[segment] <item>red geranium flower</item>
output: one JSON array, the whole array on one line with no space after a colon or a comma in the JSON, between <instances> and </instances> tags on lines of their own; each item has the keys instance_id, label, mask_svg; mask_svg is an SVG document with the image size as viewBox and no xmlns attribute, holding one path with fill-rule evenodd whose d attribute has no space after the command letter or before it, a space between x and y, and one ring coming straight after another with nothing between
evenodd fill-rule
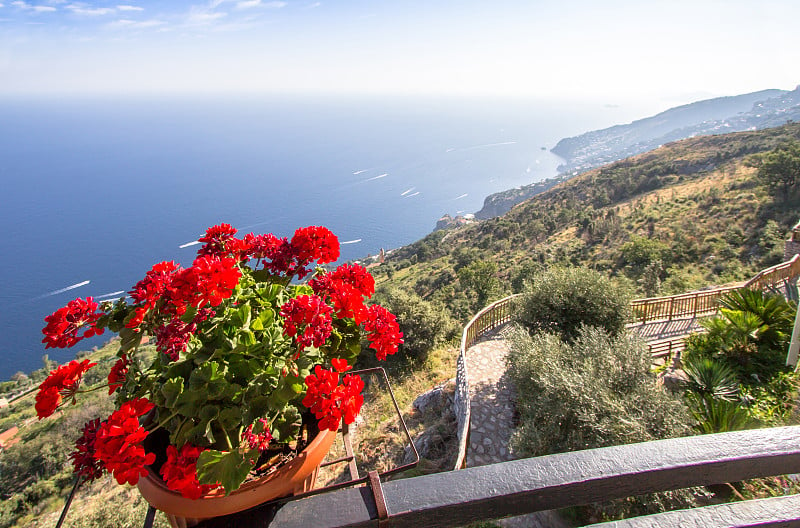
<instances>
[{"instance_id":1,"label":"red geranium flower","mask_svg":"<svg viewBox=\"0 0 800 528\"><path fill-rule=\"evenodd\" d=\"M111 394L121 387L125 380L130 364L130 360L124 352L122 356L111 368L107 378L109 387L109 395Z\"/></svg>"},{"instance_id":2,"label":"red geranium flower","mask_svg":"<svg viewBox=\"0 0 800 528\"><path fill-rule=\"evenodd\" d=\"M198 256L203 256L208 255L221 257L231 255L231 250L230 243L238 231L229 224L222 223L208 228L205 235L197 240L205 244L198 250Z\"/></svg>"},{"instance_id":3,"label":"red geranium flower","mask_svg":"<svg viewBox=\"0 0 800 528\"><path fill-rule=\"evenodd\" d=\"M119 484L127 483L133 485L137 484L139 477L148 475L145 466L155 463L155 453L146 453L141 443L147 436L147 431L139 424L139 418L155 406L145 398L139 398L124 403L104 422L99 427L96 436L94 457L103 463L106 470L112 473Z\"/></svg>"},{"instance_id":4,"label":"red geranium flower","mask_svg":"<svg viewBox=\"0 0 800 528\"><path fill-rule=\"evenodd\" d=\"M147 313L154 308L155 308L159 301L165 298L169 298L173 280L182 270L179 265L172 261L164 261L153 266L151 270L147 272L146 277L137 283L132 290L128 292L136 303L142 305L135 308L135 314L125 326L129 328L136 328L142 323Z\"/></svg>"},{"instance_id":5,"label":"red geranium flower","mask_svg":"<svg viewBox=\"0 0 800 528\"><path fill-rule=\"evenodd\" d=\"M72 459L75 473L84 477L84 481L92 481L102 476L104 470L99 461L94 458L96 435L101 423L100 419L96 419L85 423L81 436L76 442L76 449L68 456Z\"/></svg>"},{"instance_id":6,"label":"red geranium flower","mask_svg":"<svg viewBox=\"0 0 800 528\"><path fill-rule=\"evenodd\" d=\"M195 260L191 269L195 289L195 293L190 304L199 308L207 304L218 306L223 300L228 298L232 295L241 275L240 271L236 266L236 260L230 257L202 256Z\"/></svg>"},{"instance_id":7,"label":"red geranium flower","mask_svg":"<svg viewBox=\"0 0 800 528\"><path fill-rule=\"evenodd\" d=\"M173 361L178 361L180 353L185 350L187 345L196 329L195 323L184 323L180 318L175 318L169 324L158 327L155 331L157 340L156 345L156 349L168 356Z\"/></svg>"},{"instance_id":8,"label":"red geranium flower","mask_svg":"<svg viewBox=\"0 0 800 528\"><path fill-rule=\"evenodd\" d=\"M322 299L315 295L302 295L290 300L281 307L280 315L285 318L284 327L284 334L291 337L295 336L301 352L307 346L321 347L332 332L332 308L324 303Z\"/></svg>"},{"instance_id":9,"label":"red geranium flower","mask_svg":"<svg viewBox=\"0 0 800 528\"><path fill-rule=\"evenodd\" d=\"M91 296L85 299L77 298L44 319L48 325L41 331L46 335L41 342L46 344L46 348L68 348L85 338L102 334L104 329L99 329L94 326L103 313L96 313L98 305ZM82 336L78 336L78 332L84 327L88 327Z\"/></svg>"},{"instance_id":10,"label":"red geranium flower","mask_svg":"<svg viewBox=\"0 0 800 528\"><path fill-rule=\"evenodd\" d=\"M317 365L313 374L306 377L305 381L308 388L306 395L302 402L318 418L320 430L337 430L342 419L347 424L353 423L363 404L363 397L360 392L364 389L363 379L350 373L343 378L343 385L339 385L339 373L349 369L346 363L342 364L342 360L335 360L334 370L327 370Z\"/></svg>"},{"instance_id":11,"label":"red geranium flower","mask_svg":"<svg viewBox=\"0 0 800 528\"><path fill-rule=\"evenodd\" d=\"M394 315L382 306L378 305L371 305L368 310L368 318L364 324L364 328L368 333L366 337L370 344L369 346L376 351L376 357L380 360L385 360L387 356L396 353L399 345L403 343L402 334L399 329L399 326Z\"/></svg>"},{"instance_id":12,"label":"red geranium flower","mask_svg":"<svg viewBox=\"0 0 800 528\"><path fill-rule=\"evenodd\" d=\"M250 424L242 434L242 440L247 444L250 449L257 449L261 452L266 451L273 437L268 427L268 421L265 419L260 419L256 421L261 425L261 433L253 433L253 424Z\"/></svg>"},{"instance_id":13,"label":"red geranium flower","mask_svg":"<svg viewBox=\"0 0 800 528\"><path fill-rule=\"evenodd\" d=\"M339 259L340 247L337 237L331 231L324 227L320 226L308 226L310 227L300 228L296 230L291 242L292 247L296 250L298 260L303 266L309 262L315 260L322 264L333 262Z\"/></svg>"},{"instance_id":14,"label":"red geranium flower","mask_svg":"<svg viewBox=\"0 0 800 528\"><path fill-rule=\"evenodd\" d=\"M215 489L219 485L201 485L197 479L196 468L197 460L204 449L184 443L179 452L172 444L167 447L167 461L161 466L161 473L168 488L180 492L182 496L191 499L197 499L210 490Z\"/></svg>"},{"instance_id":15,"label":"red geranium flower","mask_svg":"<svg viewBox=\"0 0 800 528\"><path fill-rule=\"evenodd\" d=\"M310 285L315 292L320 296L328 298L334 307L338 318L353 318L356 324L360 324L367 317L367 311L364 301L362 292L350 283L342 280L331 273L316 277L310 281Z\"/></svg>"},{"instance_id":16,"label":"red geranium flower","mask_svg":"<svg viewBox=\"0 0 800 528\"><path fill-rule=\"evenodd\" d=\"M62 400L64 396L69 397L73 396L79 385L84 373L96 364L87 359L80 362L74 360L67 364L58 367L52 371L39 387L39 391L36 396L35 408L39 419L52 415Z\"/></svg>"}]
</instances>

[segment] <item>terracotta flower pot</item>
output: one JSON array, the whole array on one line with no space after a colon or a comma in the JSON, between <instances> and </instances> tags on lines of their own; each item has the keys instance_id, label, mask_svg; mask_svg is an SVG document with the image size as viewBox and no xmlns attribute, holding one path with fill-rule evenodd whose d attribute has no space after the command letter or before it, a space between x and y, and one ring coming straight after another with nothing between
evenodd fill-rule
<instances>
[{"instance_id":1,"label":"terracotta flower pot","mask_svg":"<svg viewBox=\"0 0 800 528\"><path fill-rule=\"evenodd\" d=\"M226 496L222 489L214 490L198 499L189 499L166 487L161 478L152 471L145 478L140 478L137 486L142 496L155 508L166 513L171 525L178 528L193 526L205 519L231 514L248 509L273 499L304 492L313 489L320 465L329 451L336 437L336 431L323 430L311 441L307 447L292 460L271 473L255 480L244 483L241 487Z\"/></svg>"}]
</instances>

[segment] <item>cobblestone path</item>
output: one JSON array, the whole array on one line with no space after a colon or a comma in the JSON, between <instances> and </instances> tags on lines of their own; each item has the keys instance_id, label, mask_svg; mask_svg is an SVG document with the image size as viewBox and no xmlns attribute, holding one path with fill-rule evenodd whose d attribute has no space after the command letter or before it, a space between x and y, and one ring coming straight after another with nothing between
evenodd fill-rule
<instances>
[{"instance_id":1,"label":"cobblestone path","mask_svg":"<svg viewBox=\"0 0 800 528\"><path fill-rule=\"evenodd\" d=\"M471 411L469 444L467 452L467 468L512 460L518 457L509 449L509 442L513 428L514 401L516 394L507 374L506 359L510 350L503 334L509 327L504 325L485 335L466 352L466 365L469 378ZM541 512L497 521L494 522L506 528L565 528L569 526L554 511Z\"/></svg>"}]
</instances>

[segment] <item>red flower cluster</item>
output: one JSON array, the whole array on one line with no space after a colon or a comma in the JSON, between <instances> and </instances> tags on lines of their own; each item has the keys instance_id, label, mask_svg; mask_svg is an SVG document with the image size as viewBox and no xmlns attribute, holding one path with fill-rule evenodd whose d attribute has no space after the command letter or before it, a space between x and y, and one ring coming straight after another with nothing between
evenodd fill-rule
<instances>
[{"instance_id":1,"label":"red flower cluster","mask_svg":"<svg viewBox=\"0 0 800 528\"><path fill-rule=\"evenodd\" d=\"M208 228L205 235L197 240L205 244L198 252L198 256L221 256L230 255L231 245L237 230L228 224L224 223L219 225Z\"/></svg>"},{"instance_id":2,"label":"red flower cluster","mask_svg":"<svg viewBox=\"0 0 800 528\"><path fill-rule=\"evenodd\" d=\"M139 424L139 417L145 414L155 406L145 398L138 398L124 403L104 422L100 424L96 434L94 457L102 462L106 470L112 473L119 484L127 483L133 485L137 483L139 478L148 474L145 466L155 463L155 453L146 453L141 443L147 436L147 431Z\"/></svg>"},{"instance_id":3,"label":"red flower cluster","mask_svg":"<svg viewBox=\"0 0 800 528\"><path fill-rule=\"evenodd\" d=\"M367 317L367 309L364 303L364 297L370 298L374 292L374 280L364 267L356 264L345 264L330 273L316 277L310 281L310 285L315 292L324 298L329 298L335 308L337 317L342 318L353 318L358 325Z\"/></svg>"},{"instance_id":4,"label":"red flower cluster","mask_svg":"<svg viewBox=\"0 0 800 528\"><path fill-rule=\"evenodd\" d=\"M217 306L225 299L231 296L241 274L235 258L213 255L201 255L193 262L193 266L187 269L182 269L172 261L156 264L136 286L129 292L135 303L140 304L135 309L135 314L126 325L129 328L136 328L142 323L147 313L155 308L162 302L159 308L163 314L177 316L184 314L188 305L201 307L207 304Z\"/></svg>"},{"instance_id":5,"label":"red flower cluster","mask_svg":"<svg viewBox=\"0 0 800 528\"><path fill-rule=\"evenodd\" d=\"M247 444L250 449L257 449L261 452L266 451L273 437L268 427L268 421L265 419L259 419L258 421L261 425L261 433L253 433L253 424L250 424L242 434L242 440Z\"/></svg>"},{"instance_id":6,"label":"red flower cluster","mask_svg":"<svg viewBox=\"0 0 800 528\"><path fill-rule=\"evenodd\" d=\"M74 468L74 473L84 477L84 482L88 481L92 481L102 476L104 469L98 460L94 458L96 435L101 423L100 419L96 419L85 423L81 436L76 442L76 450L72 452L69 456L72 460Z\"/></svg>"},{"instance_id":7,"label":"red flower cluster","mask_svg":"<svg viewBox=\"0 0 800 528\"><path fill-rule=\"evenodd\" d=\"M279 238L271 234L259 235L247 234L241 239L233 238L237 231L228 224L221 224L208 229L205 236L198 239L205 244L198 252L198 256L230 257L238 261L245 261L253 258L263 261L264 268L274 274L296 275L301 279L309 273L308 265L315 260L321 264L333 262L339 258L340 249L338 238L325 227L313 226L297 229L291 241L286 238Z\"/></svg>"},{"instance_id":8,"label":"red flower cluster","mask_svg":"<svg viewBox=\"0 0 800 528\"><path fill-rule=\"evenodd\" d=\"M85 299L77 298L44 319L47 325L42 331L45 336L41 342L46 343L46 348L67 348L73 346L82 339L102 334L104 330L95 328L96 321L101 317L103 313L96 313L98 305L91 296ZM82 336L78 336L78 332L85 326L88 326Z\"/></svg>"},{"instance_id":9,"label":"red flower cluster","mask_svg":"<svg viewBox=\"0 0 800 528\"><path fill-rule=\"evenodd\" d=\"M79 363L74 360L51 371L47 378L43 381L35 398L35 408L39 419L52 415L64 397L71 397L77 389L84 373L96 364L86 359Z\"/></svg>"},{"instance_id":10,"label":"red flower cluster","mask_svg":"<svg viewBox=\"0 0 800 528\"><path fill-rule=\"evenodd\" d=\"M168 298L174 296L169 293L175 291L171 289L173 280L182 270L179 265L172 261L166 261L154 265L151 270L147 272L145 278L138 282L131 291L128 292L136 303L141 305L136 308L134 317L127 324L127 328L135 328L141 324L148 311L152 310L162 298Z\"/></svg>"},{"instance_id":11,"label":"red flower cluster","mask_svg":"<svg viewBox=\"0 0 800 528\"><path fill-rule=\"evenodd\" d=\"M206 304L216 307L225 299L231 296L242 274L236 266L236 260L231 257L201 256L196 259L190 269L192 273L191 281L194 287L193 298L190 303L194 306L201 307Z\"/></svg>"},{"instance_id":12,"label":"red flower cluster","mask_svg":"<svg viewBox=\"0 0 800 528\"><path fill-rule=\"evenodd\" d=\"M387 356L396 353L399 345L403 343L402 334L399 329L399 326L394 315L383 307L379 305L371 305L368 310L368 318L364 324L364 328L368 333L366 337L370 344L369 346L376 351L376 357L380 360L385 360Z\"/></svg>"},{"instance_id":13,"label":"red flower cluster","mask_svg":"<svg viewBox=\"0 0 800 528\"><path fill-rule=\"evenodd\" d=\"M310 262L315 260L322 264L334 262L339 258L340 250L338 239L331 231L324 227L320 226L311 226L304 228L300 228L296 230L292 239L291 244L296 252L298 261L303 266Z\"/></svg>"},{"instance_id":14,"label":"red flower cluster","mask_svg":"<svg viewBox=\"0 0 800 528\"><path fill-rule=\"evenodd\" d=\"M110 370L107 379L108 380L109 396L124 384L130 364L130 359L127 355L123 353L121 358L117 360Z\"/></svg>"},{"instance_id":15,"label":"red flower cluster","mask_svg":"<svg viewBox=\"0 0 800 528\"><path fill-rule=\"evenodd\" d=\"M185 350L187 345L196 329L196 325L193 323L186 324L179 318L175 318L168 324L160 326L155 330L156 338L156 349L168 356L173 361L177 361L181 352Z\"/></svg>"},{"instance_id":16,"label":"red flower cluster","mask_svg":"<svg viewBox=\"0 0 800 528\"><path fill-rule=\"evenodd\" d=\"M301 403L311 410L319 421L320 430L337 430L342 419L347 424L353 423L360 410L363 403L361 392L365 386L360 377L350 374L343 377L343 385L339 385L339 373L345 372L351 368L347 364L346 360L334 359L332 363L335 370L327 370L317 365L313 374L306 377L305 381L308 388L306 395Z\"/></svg>"},{"instance_id":17,"label":"red flower cluster","mask_svg":"<svg viewBox=\"0 0 800 528\"><path fill-rule=\"evenodd\" d=\"M167 446L167 461L161 466L161 473L168 488L180 492L182 496L191 499L197 499L209 491L218 487L218 485L201 485L197 479L196 466L198 458L204 449L186 443L179 451L172 445Z\"/></svg>"},{"instance_id":18,"label":"red flower cluster","mask_svg":"<svg viewBox=\"0 0 800 528\"><path fill-rule=\"evenodd\" d=\"M298 351L302 351L307 346L321 347L332 332L332 308L324 303L322 299L315 295L302 295L291 299L281 307L280 316L285 318L283 334L291 337L295 336L298 344ZM298 326L302 327L302 334L298 330Z\"/></svg>"}]
</instances>

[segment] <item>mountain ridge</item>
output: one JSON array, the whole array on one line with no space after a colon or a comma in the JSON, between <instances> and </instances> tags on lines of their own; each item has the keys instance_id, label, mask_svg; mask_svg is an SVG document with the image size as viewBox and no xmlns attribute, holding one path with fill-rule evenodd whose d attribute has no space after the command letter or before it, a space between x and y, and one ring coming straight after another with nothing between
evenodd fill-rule
<instances>
[{"instance_id":1,"label":"mountain ridge","mask_svg":"<svg viewBox=\"0 0 800 528\"><path fill-rule=\"evenodd\" d=\"M561 139L551 151L565 159L565 163L559 166L560 174L553 178L492 194L486 197L482 208L474 216L483 220L502 215L515 205L551 188L555 185L587 170L645 152L674 141L702 135L716 135L739 131L763 129L777 126L800 119L800 86L791 91L770 89L734 96L721 97L703 100L671 108L660 113L625 124L620 124L571 137Z\"/></svg>"}]
</instances>

